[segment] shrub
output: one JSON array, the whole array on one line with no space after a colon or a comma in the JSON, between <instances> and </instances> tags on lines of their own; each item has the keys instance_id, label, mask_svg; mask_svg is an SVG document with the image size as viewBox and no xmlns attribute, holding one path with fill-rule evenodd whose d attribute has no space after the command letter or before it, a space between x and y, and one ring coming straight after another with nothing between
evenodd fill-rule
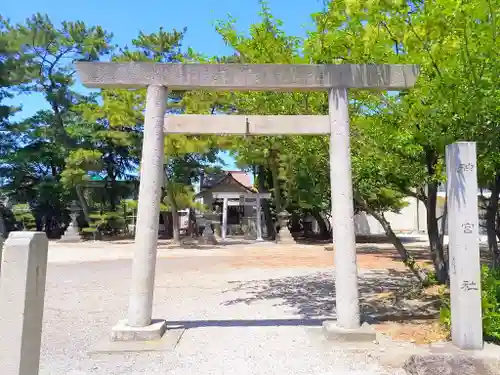
<instances>
[{"instance_id":1,"label":"shrub","mask_svg":"<svg viewBox=\"0 0 500 375\"><path fill-rule=\"evenodd\" d=\"M13 206L12 211L15 217L16 221L22 225L22 230L32 230L36 228L35 218L29 205L27 204L17 204Z\"/></svg>"},{"instance_id":2,"label":"shrub","mask_svg":"<svg viewBox=\"0 0 500 375\"><path fill-rule=\"evenodd\" d=\"M92 233L95 239L97 235L108 234L115 234L124 228L125 224L125 220L122 212L114 211L105 211L107 212L91 213L90 216L91 221L88 228L83 228L82 232L87 233Z\"/></svg>"},{"instance_id":3,"label":"shrub","mask_svg":"<svg viewBox=\"0 0 500 375\"><path fill-rule=\"evenodd\" d=\"M491 341L500 342L500 269L493 269L483 265L481 272L482 303L483 325L483 334L485 339ZM451 327L451 318L450 299L449 294L445 294L443 290L443 305L440 311L440 322L449 330Z\"/></svg>"},{"instance_id":4,"label":"shrub","mask_svg":"<svg viewBox=\"0 0 500 375\"><path fill-rule=\"evenodd\" d=\"M496 341L500 341L500 269L491 269L487 267L483 267L482 272L482 299L483 321L483 332L485 337Z\"/></svg>"}]
</instances>

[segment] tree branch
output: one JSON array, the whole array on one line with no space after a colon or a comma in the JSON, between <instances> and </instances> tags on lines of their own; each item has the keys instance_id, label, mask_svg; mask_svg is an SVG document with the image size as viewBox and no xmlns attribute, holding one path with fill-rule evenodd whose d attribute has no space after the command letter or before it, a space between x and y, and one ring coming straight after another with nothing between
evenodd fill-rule
<instances>
[{"instance_id":1,"label":"tree branch","mask_svg":"<svg viewBox=\"0 0 500 375\"><path fill-rule=\"evenodd\" d=\"M432 64L440 78L442 78L442 76L439 68L437 64L425 43L415 30L413 25L409 17L407 19L407 23L410 27L411 30L418 40L421 42L424 49L427 53L430 59Z\"/></svg>"}]
</instances>

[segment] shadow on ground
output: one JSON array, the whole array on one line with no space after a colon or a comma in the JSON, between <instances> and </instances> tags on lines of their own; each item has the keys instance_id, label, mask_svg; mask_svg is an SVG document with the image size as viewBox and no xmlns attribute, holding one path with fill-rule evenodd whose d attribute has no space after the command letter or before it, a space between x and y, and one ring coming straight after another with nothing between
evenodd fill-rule
<instances>
[{"instance_id":1,"label":"shadow on ground","mask_svg":"<svg viewBox=\"0 0 500 375\"><path fill-rule=\"evenodd\" d=\"M356 251L358 255L361 254L370 255L382 258L388 258L394 261L401 261L401 257L397 251L393 248L381 249L380 247L372 246L366 246L362 247L358 247ZM407 247L407 250L412 257L417 261L427 262L430 263L431 259L429 250L416 247Z\"/></svg>"},{"instance_id":2,"label":"shadow on ground","mask_svg":"<svg viewBox=\"0 0 500 375\"><path fill-rule=\"evenodd\" d=\"M219 240L216 244L202 244L195 240L191 241L184 241L180 244L176 244L171 242L167 243L159 243L158 246L159 249L166 248L173 249L177 248L182 249L193 249L208 250L222 248L226 247L230 247L234 245L250 245L255 243L255 241L242 239L241 240L234 240L226 241Z\"/></svg>"},{"instance_id":3,"label":"shadow on ground","mask_svg":"<svg viewBox=\"0 0 500 375\"><path fill-rule=\"evenodd\" d=\"M182 321L167 321L167 327L188 329L192 328L209 327L269 327L292 326L305 326L314 327L321 326L323 322L323 319L266 319L252 320L246 319L248 320L204 320Z\"/></svg>"},{"instance_id":4,"label":"shadow on ground","mask_svg":"<svg viewBox=\"0 0 500 375\"><path fill-rule=\"evenodd\" d=\"M439 299L435 296L425 294L418 286L417 282L409 273L393 270L377 271L361 274L359 280L360 303L363 319L370 322L422 320L437 318L439 311ZM327 316L332 317L335 313L335 291L333 274L325 272L310 275L245 282L232 282L234 286L229 291L246 292L246 297L225 301L223 305L232 305L242 303L250 304L262 300L276 299L276 306L291 308L298 315L304 319L316 319Z\"/></svg>"},{"instance_id":5,"label":"shadow on ground","mask_svg":"<svg viewBox=\"0 0 500 375\"><path fill-rule=\"evenodd\" d=\"M317 237L305 237L299 234L294 233L294 238L297 243L307 245L330 245L332 242L331 238ZM357 234L356 237L356 243L361 244L371 243L386 244L391 244L391 242L387 236L383 234L377 235L361 235ZM424 243L428 241L423 237L410 236L401 234L403 235L398 235L398 238L404 243Z\"/></svg>"}]
</instances>

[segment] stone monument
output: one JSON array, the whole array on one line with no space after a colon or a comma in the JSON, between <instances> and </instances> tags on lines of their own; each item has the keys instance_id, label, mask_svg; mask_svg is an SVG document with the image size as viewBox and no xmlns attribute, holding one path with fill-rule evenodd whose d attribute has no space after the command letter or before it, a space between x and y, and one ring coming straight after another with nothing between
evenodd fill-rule
<instances>
[{"instance_id":1,"label":"stone monument","mask_svg":"<svg viewBox=\"0 0 500 375\"><path fill-rule=\"evenodd\" d=\"M81 242L81 238L79 233L79 229L77 221L78 213L79 215L80 208L76 201L73 201L70 207L69 206L70 212L71 221L67 228L65 232L59 241L60 242Z\"/></svg>"},{"instance_id":2,"label":"stone monument","mask_svg":"<svg viewBox=\"0 0 500 375\"><path fill-rule=\"evenodd\" d=\"M446 147L447 197L450 271L451 332L453 344L462 349L483 349L480 266L480 256L478 236L478 186L477 177L476 146L475 142L457 142Z\"/></svg>"},{"instance_id":3,"label":"stone monument","mask_svg":"<svg viewBox=\"0 0 500 375\"><path fill-rule=\"evenodd\" d=\"M43 321L44 303L48 249L48 241L45 233L37 232L16 231L10 233L4 245L3 254L2 272L0 278L0 307L0 329L2 336L0 343L0 351L2 355L2 374L16 375L35 374L39 373L40 350Z\"/></svg>"}]
</instances>

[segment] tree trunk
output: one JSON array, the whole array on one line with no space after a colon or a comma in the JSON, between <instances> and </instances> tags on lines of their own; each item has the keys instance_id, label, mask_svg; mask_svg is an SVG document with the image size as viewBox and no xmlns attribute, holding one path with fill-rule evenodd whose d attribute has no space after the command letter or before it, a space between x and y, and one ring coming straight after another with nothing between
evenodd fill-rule
<instances>
[{"instance_id":1,"label":"tree trunk","mask_svg":"<svg viewBox=\"0 0 500 375\"><path fill-rule=\"evenodd\" d=\"M164 228L163 235L168 239L173 237L173 232L171 222L171 217L169 213L169 212L162 211L160 213L163 219Z\"/></svg>"},{"instance_id":2,"label":"tree trunk","mask_svg":"<svg viewBox=\"0 0 500 375\"><path fill-rule=\"evenodd\" d=\"M117 185L115 173L111 172L108 174L110 178L110 184L108 192L109 192L109 196L110 206L112 211L115 211L118 203L117 200Z\"/></svg>"},{"instance_id":3,"label":"tree trunk","mask_svg":"<svg viewBox=\"0 0 500 375\"><path fill-rule=\"evenodd\" d=\"M314 217L318 224L320 230L319 234L320 238L327 238L331 237L331 234L327 224L324 219L319 210L317 209L313 209L310 214Z\"/></svg>"},{"instance_id":4,"label":"tree trunk","mask_svg":"<svg viewBox=\"0 0 500 375\"><path fill-rule=\"evenodd\" d=\"M500 240L500 212L497 211L496 220L496 230L495 228L496 234L498 239Z\"/></svg>"},{"instance_id":5,"label":"tree trunk","mask_svg":"<svg viewBox=\"0 0 500 375\"><path fill-rule=\"evenodd\" d=\"M297 233L301 232L303 228L302 229L301 220L302 218L294 212L293 212L289 220L290 224L290 232L293 233Z\"/></svg>"},{"instance_id":6,"label":"tree trunk","mask_svg":"<svg viewBox=\"0 0 500 375\"><path fill-rule=\"evenodd\" d=\"M269 240L275 240L276 234L276 229L273 222L269 200L266 199L262 201L262 206L264 214L267 231L267 236Z\"/></svg>"},{"instance_id":7,"label":"tree trunk","mask_svg":"<svg viewBox=\"0 0 500 375\"><path fill-rule=\"evenodd\" d=\"M7 229L4 217L4 209L3 204L0 203L0 241L2 237L3 238L6 239L7 237Z\"/></svg>"},{"instance_id":8,"label":"tree trunk","mask_svg":"<svg viewBox=\"0 0 500 375\"><path fill-rule=\"evenodd\" d=\"M394 246L398 252L403 262L408 268L417 278L424 286L428 284L428 276L424 270L417 264L413 256L410 254L401 241L394 232L390 224L384 216L384 215L377 212L358 200L358 204L360 204L366 212L377 220L382 226L388 238Z\"/></svg>"},{"instance_id":9,"label":"tree trunk","mask_svg":"<svg viewBox=\"0 0 500 375\"><path fill-rule=\"evenodd\" d=\"M44 231L43 218L40 213L35 213L35 223L36 231L40 232L43 231Z\"/></svg>"},{"instance_id":10,"label":"tree trunk","mask_svg":"<svg viewBox=\"0 0 500 375\"><path fill-rule=\"evenodd\" d=\"M90 216L90 212L88 204L84 195L83 189L81 185L77 185L75 189L76 189L77 196L84 215L85 220L90 226L91 221Z\"/></svg>"},{"instance_id":11,"label":"tree trunk","mask_svg":"<svg viewBox=\"0 0 500 375\"><path fill-rule=\"evenodd\" d=\"M433 262L437 281L441 284L446 284L448 279L448 272L444 254L444 247L443 247L439 231L439 227L436 213L437 199L437 194L438 186L436 182L430 182L427 186L428 190L426 204L427 218L427 227L430 246L431 257Z\"/></svg>"},{"instance_id":12,"label":"tree trunk","mask_svg":"<svg viewBox=\"0 0 500 375\"><path fill-rule=\"evenodd\" d=\"M188 235L191 237L196 237L197 235L196 224L196 220L195 211L193 208L189 208L188 225Z\"/></svg>"},{"instance_id":13,"label":"tree trunk","mask_svg":"<svg viewBox=\"0 0 500 375\"><path fill-rule=\"evenodd\" d=\"M268 199L262 199L262 207L264 214L265 221L267 230L267 235L268 239L273 240L275 239L276 231L271 214L270 204ZM258 187L260 192L266 191L266 170L264 166L260 165L257 169L258 177Z\"/></svg>"},{"instance_id":14,"label":"tree trunk","mask_svg":"<svg viewBox=\"0 0 500 375\"><path fill-rule=\"evenodd\" d=\"M180 238L179 217L178 208L175 201L175 197L173 192L172 189L167 188L167 196L171 209L172 217L173 239L175 243L180 243Z\"/></svg>"},{"instance_id":15,"label":"tree trunk","mask_svg":"<svg viewBox=\"0 0 500 375\"><path fill-rule=\"evenodd\" d=\"M279 185L279 175L278 166L273 162L272 166L271 167L271 171L273 183L274 195L274 199L276 211L278 214L282 211L280 186Z\"/></svg>"},{"instance_id":16,"label":"tree trunk","mask_svg":"<svg viewBox=\"0 0 500 375\"><path fill-rule=\"evenodd\" d=\"M447 226L447 222L448 210L447 203L448 197L446 191L443 213L441 217L441 224L440 246L443 250L443 253L444 257L445 265L450 265L449 253L449 249L445 253L444 248L445 250L444 243L444 238ZM449 287L449 275L447 274L446 282ZM448 266L446 267L448 270ZM418 205L418 200L417 203Z\"/></svg>"},{"instance_id":17,"label":"tree trunk","mask_svg":"<svg viewBox=\"0 0 500 375\"><path fill-rule=\"evenodd\" d=\"M498 246L497 237L497 230L496 222L499 203L500 181L500 174L496 174L494 182L492 182L490 187L491 195L487 206L486 213L486 224L488 243L491 258L492 266L496 268L496 267L500 267L500 251Z\"/></svg>"},{"instance_id":18,"label":"tree trunk","mask_svg":"<svg viewBox=\"0 0 500 375\"><path fill-rule=\"evenodd\" d=\"M441 229L440 233L441 233L440 239L441 241L441 245L444 250L444 237L446 232L448 211L447 202L448 198L446 193L445 197L444 208L443 213L441 217ZM446 261L448 265L449 264L447 259ZM417 204L419 203L417 200Z\"/></svg>"},{"instance_id":19,"label":"tree trunk","mask_svg":"<svg viewBox=\"0 0 500 375\"><path fill-rule=\"evenodd\" d=\"M444 254L444 248L439 231L439 226L436 213L438 184L436 178L437 173L436 166L439 160L439 154L435 149L429 146L424 146L425 158L425 162L428 176L431 180L427 184L427 193L424 200L423 198L422 200L426 207L426 214L427 229L430 247L430 251L436 275L437 281L441 284L446 284L448 281L448 268Z\"/></svg>"},{"instance_id":20,"label":"tree trunk","mask_svg":"<svg viewBox=\"0 0 500 375\"><path fill-rule=\"evenodd\" d=\"M281 198L281 194L279 180L279 166L278 155L276 151L272 151L270 167L273 186L274 192L274 198L276 211L278 214L282 211Z\"/></svg>"},{"instance_id":21,"label":"tree trunk","mask_svg":"<svg viewBox=\"0 0 500 375\"><path fill-rule=\"evenodd\" d=\"M276 212L276 215L278 215L282 212L283 209L281 203L281 194L279 180L279 171L278 160L276 152L272 152L272 158L270 167L274 193L274 200ZM280 229L280 221L277 216L275 226L275 230L274 231L277 236Z\"/></svg>"}]
</instances>

